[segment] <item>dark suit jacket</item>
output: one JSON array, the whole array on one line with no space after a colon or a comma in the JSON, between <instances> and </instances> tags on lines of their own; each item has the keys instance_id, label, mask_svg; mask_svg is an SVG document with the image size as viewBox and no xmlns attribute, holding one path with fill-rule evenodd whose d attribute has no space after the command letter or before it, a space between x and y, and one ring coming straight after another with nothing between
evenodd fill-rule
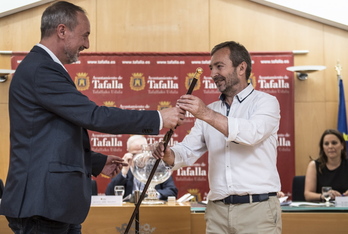
<instances>
[{"instance_id":1,"label":"dark suit jacket","mask_svg":"<svg viewBox=\"0 0 348 234\"><path fill-rule=\"evenodd\" d=\"M53 61L47 52L38 46L35 46L19 65L14 75L10 86L9 97L10 131L10 165L0 209L0 214L11 217L28 217L37 215L61 222L77 224L84 222L90 207L91 193L91 175L99 175L106 161L106 155L99 154L91 151L89 138L86 129L113 134L159 134L159 115L157 111L146 111L124 110L112 107L98 106L77 90L73 81L65 69L59 64Z\"/></svg>"},{"instance_id":2,"label":"dark suit jacket","mask_svg":"<svg viewBox=\"0 0 348 234\"><path fill-rule=\"evenodd\" d=\"M114 195L114 187L117 185L123 185L125 188L125 193L123 197L125 197L132 193L133 191L134 177L130 169L127 174L127 177L122 176L122 173L117 174L117 176L112 179L108 185L105 192L106 195ZM163 200L167 200L168 196L174 196L176 197L178 193L178 190L175 185L172 177L169 177L165 182L156 185L155 188L158 193L160 193L160 197L159 199Z\"/></svg>"}]
</instances>

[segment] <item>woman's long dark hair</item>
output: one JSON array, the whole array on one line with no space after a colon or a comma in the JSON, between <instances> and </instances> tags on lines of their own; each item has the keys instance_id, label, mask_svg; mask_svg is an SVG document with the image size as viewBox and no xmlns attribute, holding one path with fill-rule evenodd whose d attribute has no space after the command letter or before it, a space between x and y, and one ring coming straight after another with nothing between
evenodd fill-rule
<instances>
[{"instance_id":1,"label":"woman's long dark hair","mask_svg":"<svg viewBox=\"0 0 348 234\"><path fill-rule=\"evenodd\" d=\"M343 136L338 130L332 129L328 129L326 130L325 130L320 139L319 146L320 150L319 153L319 157L317 160L319 163L319 172L322 173L322 170L325 166L328 160L328 158L324 151L323 142L324 144L324 138L325 136L330 134L334 135L338 138L340 142L343 146L343 148L341 152L341 161L346 160L346 143Z\"/></svg>"}]
</instances>

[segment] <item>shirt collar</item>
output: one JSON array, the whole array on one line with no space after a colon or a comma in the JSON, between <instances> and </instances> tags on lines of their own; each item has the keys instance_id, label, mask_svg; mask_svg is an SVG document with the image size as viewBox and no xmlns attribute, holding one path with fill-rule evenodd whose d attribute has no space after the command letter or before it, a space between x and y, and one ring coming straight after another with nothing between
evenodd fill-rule
<instances>
[{"instance_id":1,"label":"shirt collar","mask_svg":"<svg viewBox=\"0 0 348 234\"><path fill-rule=\"evenodd\" d=\"M237 100L241 103L242 102L254 91L253 85L250 82L249 85L244 89L236 95ZM225 102L226 96L223 94L221 94L219 98L221 101Z\"/></svg>"},{"instance_id":2,"label":"shirt collar","mask_svg":"<svg viewBox=\"0 0 348 234\"><path fill-rule=\"evenodd\" d=\"M63 64L61 62L52 51L42 44L39 43L35 45L39 47L40 47L46 51L50 56L53 60L54 61L59 64L67 71Z\"/></svg>"}]
</instances>

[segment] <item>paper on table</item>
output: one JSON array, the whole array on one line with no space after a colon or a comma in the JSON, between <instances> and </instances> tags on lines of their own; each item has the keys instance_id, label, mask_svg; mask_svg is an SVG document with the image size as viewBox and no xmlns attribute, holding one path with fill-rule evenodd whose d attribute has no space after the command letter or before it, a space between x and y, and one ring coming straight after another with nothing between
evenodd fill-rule
<instances>
[{"instance_id":1,"label":"paper on table","mask_svg":"<svg viewBox=\"0 0 348 234\"><path fill-rule=\"evenodd\" d=\"M346 196L337 196L335 199L336 206L339 207L348 207L348 197Z\"/></svg>"},{"instance_id":2,"label":"paper on table","mask_svg":"<svg viewBox=\"0 0 348 234\"><path fill-rule=\"evenodd\" d=\"M122 196L108 196L104 195L106 196L92 196L91 202L91 206L96 206L100 205L105 206L118 206L122 205Z\"/></svg>"},{"instance_id":3,"label":"paper on table","mask_svg":"<svg viewBox=\"0 0 348 234\"><path fill-rule=\"evenodd\" d=\"M295 207L306 206L310 206L317 207L326 206L326 203L322 203L306 202L293 202L289 205Z\"/></svg>"},{"instance_id":4,"label":"paper on table","mask_svg":"<svg viewBox=\"0 0 348 234\"><path fill-rule=\"evenodd\" d=\"M181 203L182 202L186 202L193 198L193 196L189 193L187 193L181 197L178 199L177 198L177 202Z\"/></svg>"},{"instance_id":5,"label":"paper on table","mask_svg":"<svg viewBox=\"0 0 348 234\"><path fill-rule=\"evenodd\" d=\"M282 203L286 201L288 197L289 196L285 196L283 197L279 197L279 202Z\"/></svg>"}]
</instances>

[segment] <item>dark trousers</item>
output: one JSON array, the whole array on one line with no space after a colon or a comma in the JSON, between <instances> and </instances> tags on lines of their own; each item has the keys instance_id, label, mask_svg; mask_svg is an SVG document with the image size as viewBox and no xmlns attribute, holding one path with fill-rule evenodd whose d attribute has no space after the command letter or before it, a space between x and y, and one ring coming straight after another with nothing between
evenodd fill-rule
<instances>
[{"instance_id":1,"label":"dark trousers","mask_svg":"<svg viewBox=\"0 0 348 234\"><path fill-rule=\"evenodd\" d=\"M16 218L6 217L9 222L9 226L15 234L81 234L81 225L64 223L52 220L39 216L32 216L34 217L22 218Z\"/></svg>"}]
</instances>

